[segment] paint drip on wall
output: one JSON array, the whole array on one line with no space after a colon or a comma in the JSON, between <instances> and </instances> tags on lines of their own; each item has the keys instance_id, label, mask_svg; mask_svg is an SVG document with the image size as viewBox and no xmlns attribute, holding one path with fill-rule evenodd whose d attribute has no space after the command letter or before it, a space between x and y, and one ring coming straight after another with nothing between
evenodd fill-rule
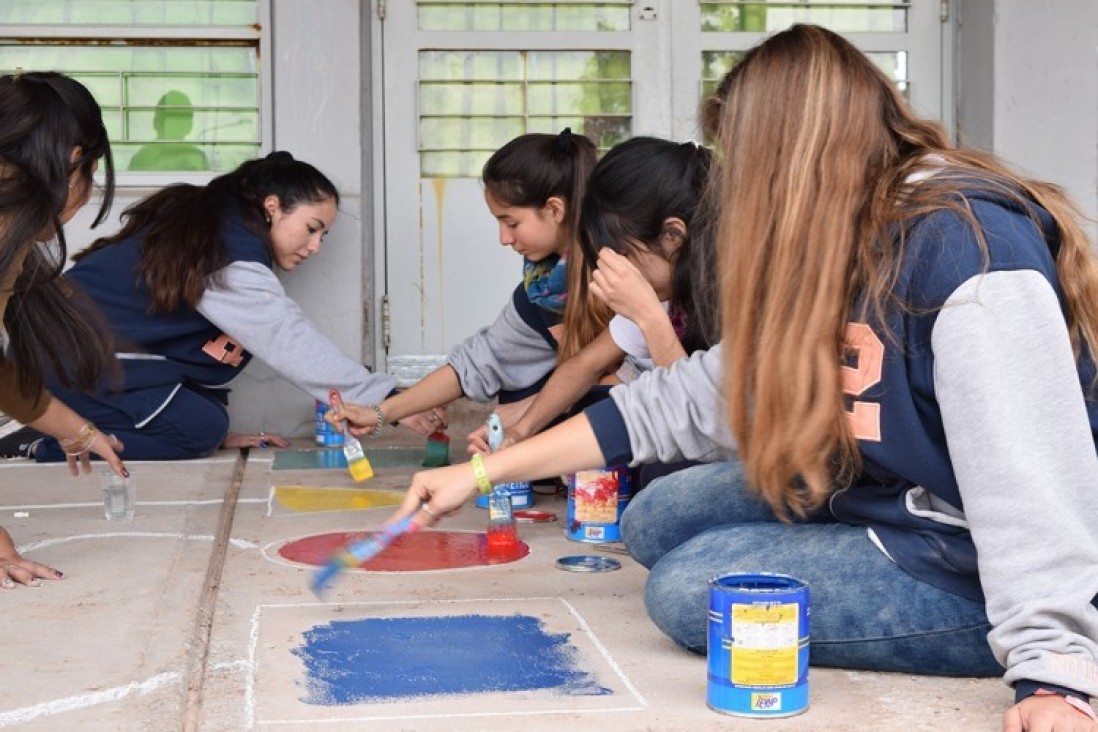
<instances>
[{"instance_id":1,"label":"paint drip on wall","mask_svg":"<svg viewBox=\"0 0 1098 732\"><path fill-rule=\"evenodd\" d=\"M614 693L599 683L594 673L579 667L579 653L566 633L548 633L538 618L517 614L510 616L469 615L463 616L389 618L333 621L304 632L304 643L291 651L305 664L305 678L299 682L306 690L300 700L308 704L329 706L392 702L434 696L543 690L570 696L600 696Z\"/></svg>"}]
</instances>

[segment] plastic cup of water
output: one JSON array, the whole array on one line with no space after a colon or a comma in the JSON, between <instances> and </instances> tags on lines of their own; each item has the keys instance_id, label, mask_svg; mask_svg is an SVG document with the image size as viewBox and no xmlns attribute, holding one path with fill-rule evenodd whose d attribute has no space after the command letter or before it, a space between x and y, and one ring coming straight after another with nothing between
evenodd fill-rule
<instances>
[{"instance_id":1,"label":"plastic cup of water","mask_svg":"<svg viewBox=\"0 0 1098 732\"><path fill-rule=\"evenodd\" d=\"M129 477L122 477L108 469L101 472L101 486L103 491L104 505L104 515L107 520L125 520L132 519L135 514L135 500L136 482L132 472Z\"/></svg>"}]
</instances>

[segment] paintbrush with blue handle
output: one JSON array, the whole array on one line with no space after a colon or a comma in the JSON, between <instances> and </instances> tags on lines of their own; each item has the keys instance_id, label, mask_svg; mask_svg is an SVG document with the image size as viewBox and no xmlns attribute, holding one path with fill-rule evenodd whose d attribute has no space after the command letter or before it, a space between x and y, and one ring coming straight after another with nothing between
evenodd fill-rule
<instances>
[{"instance_id":1,"label":"paintbrush with blue handle","mask_svg":"<svg viewBox=\"0 0 1098 732\"><path fill-rule=\"evenodd\" d=\"M351 543L333 554L324 566L315 572L309 588L320 598L337 575L346 569L361 566L385 549L398 537L419 527L411 523L415 512L399 522L386 527L381 531L369 537Z\"/></svg>"}]
</instances>

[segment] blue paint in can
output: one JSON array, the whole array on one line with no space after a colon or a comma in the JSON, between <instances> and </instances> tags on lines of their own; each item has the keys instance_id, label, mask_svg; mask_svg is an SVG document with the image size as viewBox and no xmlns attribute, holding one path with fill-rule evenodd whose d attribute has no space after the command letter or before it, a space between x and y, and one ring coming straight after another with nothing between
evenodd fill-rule
<instances>
[{"instance_id":1,"label":"blue paint in can","mask_svg":"<svg viewBox=\"0 0 1098 732\"><path fill-rule=\"evenodd\" d=\"M578 471L569 478L567 512L565 532L568 539L588 543L601 543L621 541L620 526L621 516L631 497L632 491L631 473L628 466L620 465L597 470Z\"/></svg>"},{"instance_id":2,"label":"blue paint in can","mask_svg":"<svg viewBox=\"0 0 1098 732\"><path fill-rule=\"evenodd\" d=\"M324 418L330 407L325 403L318 400L315 403L315 438L316 444L323 446L342 446L344 442L343 435L336 431L335 427L327 422Z\"/></svg>"},{"instance_id":3,"label":"blue paint in can","mask_svg":"<svg viewBox=\"0 0 1098 732\"><path fill-rule=\"evenodd\" d=\"M529 508L533 503L533 494L531 482L514 482L501 484L496 487L510 496L512 507L514 509ZM475 506L487 509L489 503L487 495L479 495L475 501Z\"/></svg>"},{"instance_id":4,"label":"blue paint in can","mask_svg":"<svg viewBox=\"0 0 1098 732\"><path fill-rule=\"evenodd\" d=\"M786 575L762 572L745 574L731 573L718 576L709 581L707 705L713 710L730 715L765 718L794 716L808 708L809 635L809 591L806 583Z\"/></svg>"}]
</instances>

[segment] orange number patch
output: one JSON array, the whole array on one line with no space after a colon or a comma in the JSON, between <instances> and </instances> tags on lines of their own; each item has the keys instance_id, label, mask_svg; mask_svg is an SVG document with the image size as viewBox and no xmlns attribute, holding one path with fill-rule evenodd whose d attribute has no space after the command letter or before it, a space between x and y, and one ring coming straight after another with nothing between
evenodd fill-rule
<instances>
[{"instance_id":1,"label":"orange number patch","mask_svg":"<svg viewBox=\"0 0 1098 732\"><path fill-rule=\"evenodd\" d=\"M856 356L857 367L842 366L842 379L844 393L857 397L881 381L884 351L884 345L867 324L861 323L848 323L845 330L845 344ZM855 438L877 442L881 442L880 404L855 400L847 416Z\"/></svg>"}]
</instances>

